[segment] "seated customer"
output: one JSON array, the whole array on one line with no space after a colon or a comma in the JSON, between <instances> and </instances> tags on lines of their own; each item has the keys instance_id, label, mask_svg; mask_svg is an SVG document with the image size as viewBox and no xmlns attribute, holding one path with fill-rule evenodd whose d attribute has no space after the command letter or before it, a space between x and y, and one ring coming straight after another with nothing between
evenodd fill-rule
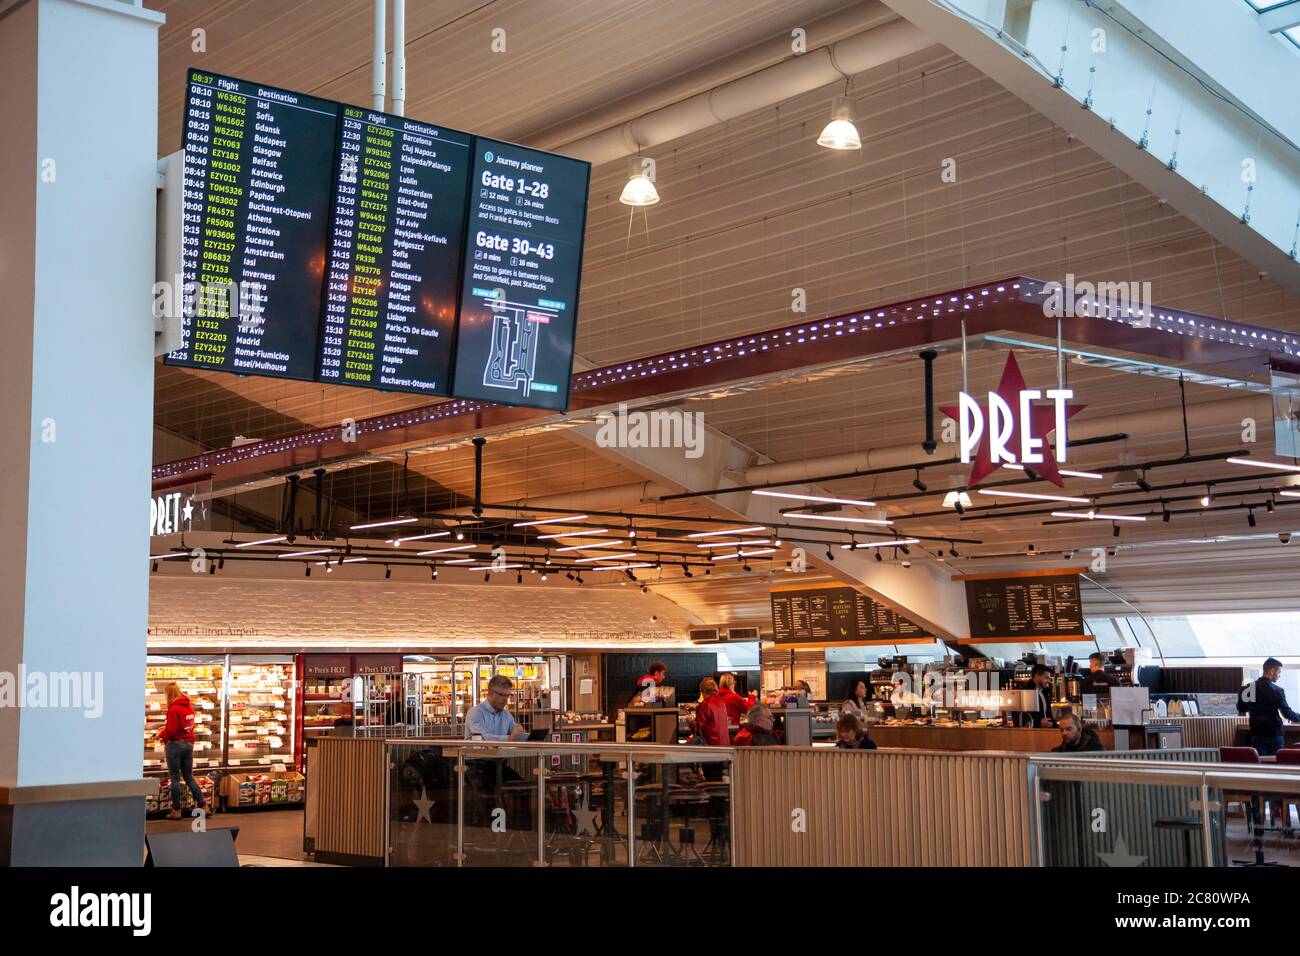
<instances>
[{"instance_id":1,"label":"seated customer","mask_svg":"<svg viewBox=\"0 0 1300 956\"><path fill-rule=\"evenodd\" d=\"M1090 728L1084 726L1078 715L1068 713L1060 717L1057 722L1062 736L1062 743L1051 751L1054 753L1100 752L1106 749L1095 732Z\"/></svg>"},{"instance_id":2,"label":"seated customer","mask_svg":"<svg viewBox=\"0 0 1300 956\"><path fill-rule=\"evenodd\" d=\"M732 743L733 746L780 746L782 741L773 733L774 717L770 708L763 704L755 704L748 712L747 723L736 735Z\"/></svg>"},{"instance_id":3,"label":"seated customer","mask_svg":"<svg viewBox=\"0 0 1300 956\"><path fill-rule=\"evenodd\" d=\"M840 718L837 724L837 741L835 745L837 749L877 749L877 745L869 737L863 724L852 713L844 713Z\"/></svg>"}]
</instances>

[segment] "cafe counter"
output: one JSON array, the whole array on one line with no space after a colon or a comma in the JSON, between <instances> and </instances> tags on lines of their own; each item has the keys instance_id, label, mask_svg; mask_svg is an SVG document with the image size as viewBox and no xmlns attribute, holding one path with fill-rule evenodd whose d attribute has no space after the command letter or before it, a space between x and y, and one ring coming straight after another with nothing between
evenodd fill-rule
<instances>
[{"instance_id":1,"label":"cafe counter","mask_svg":"<svg viewBox=\"0 0 1300 956\"><path fill-rule=\"evenodd\" d=\"M1016 753L1047 753L1061 744L1061 732L1054 728L1030 728L970 726L892 725L872 724L868 734L878 747L949 751L998 751ZM1107 750L1114 750L1114 730L1108 728L1094 730Z\"/></svg>"}]
</instances>

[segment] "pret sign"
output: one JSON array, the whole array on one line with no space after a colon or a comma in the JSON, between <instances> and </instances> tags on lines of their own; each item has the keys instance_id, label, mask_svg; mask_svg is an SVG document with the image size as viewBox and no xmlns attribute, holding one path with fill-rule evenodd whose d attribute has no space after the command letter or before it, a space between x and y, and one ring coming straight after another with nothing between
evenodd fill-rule
<instances>
[{"instance_id":1,"label":"pret sign","mask_svg":"<svg viewBox=\"0 0 1300 956\"><path fill-rule=\"evenodd\" d=\"M958 422L960 461L973 464L967 487L973 487L1004 464L1028 465L1044 479L1063 487L1058 465L1068 460L1067 421L1085 406L1070 404L1075 392L1067 388L1029 389L1013 353L1009 353L997 390L987 392L987 404L982 406L976 398L964 392L959 393L958 406L941 406L940 411Z\"/></svg>"},{"instance_id":2,"label":"pret sign","mask_svg":"<svg viewBox=\"0 0 1300 956\"><path fill-rule=\"evenodd\" d=\"M167 495L152 497L150 507L151 514L150 525L150 536L177 533L187 530L192 518L193 506L193 499L180 492L174 492Z\"/></svg>"}]
</instances>

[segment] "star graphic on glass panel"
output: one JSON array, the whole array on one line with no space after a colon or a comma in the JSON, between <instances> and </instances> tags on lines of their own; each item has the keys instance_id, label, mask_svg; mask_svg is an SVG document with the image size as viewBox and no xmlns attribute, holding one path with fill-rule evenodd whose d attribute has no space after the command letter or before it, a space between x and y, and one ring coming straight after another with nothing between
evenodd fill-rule
<instances>
[{"instance_id":1,"label":"star graphic on glass panel","mask_svg":"<svg viewBox=\"0 0 1300 956\"><path fill-rule=\"evenodd\" d=\"M186 501L183 509L183 517L186 522L192 522L193 504L193 498L186 499Z\"/></svg>"},{"instance_id":2,"label":"star graphic on glass panel","mask_svg":"<svg viewBox=\"0 0 1300 956\"><path fill-rule=\"evenodd\" d=\"M425 787L422 784L420 792L420 798L413 801L417 811L417 823L422 820L431 823L430 811L435 802L428 798Z\"/></svg>"},{"instance_id":3,"label":"star graphic on glass panel","mask_svg":"<svg viewBox=\"0 0 1300 956\"><path fill-rule=\"evenodd\" d=\"M597 811L589 807L588 797L584 793L581 805L572 810L576 826L576 834L580 836L595 836Z\"/></svg>"},{"instance_id":4,"label":"star graphic on glass panel","mask_svg":"<svg viewBox=\"0 0 1300 956\"><path fill-rule=\"evenodd\" d=\"M1148 859L1144 856L1129 853L1126 842L1122 836L1116 838L1113 850L1108 853L1098 852L1097 856L1109 867L1134 867L1141 866Z\"/></svg>"}]
</instances>

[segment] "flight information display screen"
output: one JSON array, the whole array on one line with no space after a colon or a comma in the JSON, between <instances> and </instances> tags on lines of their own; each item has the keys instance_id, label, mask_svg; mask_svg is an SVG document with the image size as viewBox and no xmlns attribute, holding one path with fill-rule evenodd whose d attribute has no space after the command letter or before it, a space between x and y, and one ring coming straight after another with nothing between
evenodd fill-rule
<instances>
[{"instance_id":1,"label":"flight information display screen","mask_svg":"<svg viewBox=\"0 0 1300 956\"><path fill-rule=\"evenodd\" d=\"M340 118L328 274L325 290L318 378L325 382L438 395L449 395L472 136L393 115L344 106Z\"/></svg>"},{"instance_id":2,"label":"flight information display screen","mask_svg":"<svg viewBox=\"0 0 1300 956\"><path fill-rule=\"evenodd\" d=\"M475 136L453 389L456 396L504 404L563 410L568 407L590 167L589 163Z\"/></svg>"},{"instance_id":3,"label":"flight information display screen","mask_svg":"<svg viewBox=\"0 0 1300 956\"><path fill-rule=\"evenodd\" d=\"M181 347L164 358L168 364L246 374L310 380L315 377L335 139L338 121L338 103L193 69L189 71L186 96L182 255L184 288Z\"/></svg>"}]
</instances>

